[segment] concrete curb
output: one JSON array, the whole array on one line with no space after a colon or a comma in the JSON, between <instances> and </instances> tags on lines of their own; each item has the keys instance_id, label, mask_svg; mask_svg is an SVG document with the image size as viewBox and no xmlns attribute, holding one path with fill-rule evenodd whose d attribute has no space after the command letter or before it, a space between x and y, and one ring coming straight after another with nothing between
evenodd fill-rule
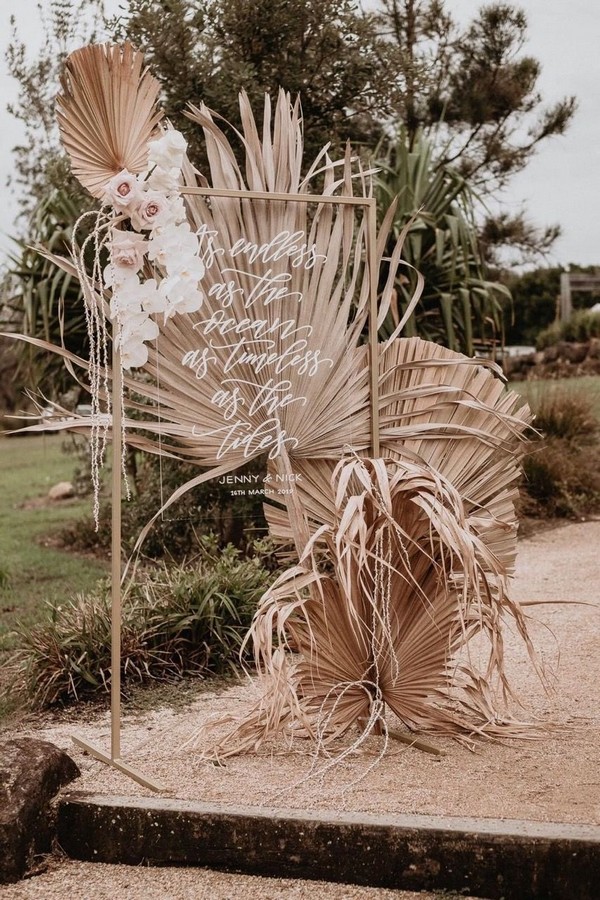
<instances>
[{"instance_id":1,"label":"concrete curb","mask_svg":"<svg viewBox=\"0 0 600 900\"><path fill-rule=\"evenodd\" d=\"M600 890L600 826L594 826L423 816L375 816L359 813L314 812L246 807L232 807L170 799L113 797L86 793L68 793L60 799L58 813L58 838L61 846L72 858L110 863L204 866L281 877L294 877L411 890L455 890L482 897L511 900L597 900Z\"/></svg>"}]
</instances>

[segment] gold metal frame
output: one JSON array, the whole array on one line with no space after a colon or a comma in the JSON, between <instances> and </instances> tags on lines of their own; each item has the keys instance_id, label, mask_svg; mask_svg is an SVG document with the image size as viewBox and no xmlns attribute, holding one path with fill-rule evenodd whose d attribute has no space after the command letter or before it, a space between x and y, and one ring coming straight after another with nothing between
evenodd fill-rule
<instances>
[{"instance_id":1,"label":"gold metal frame","mask_svg":"<svg viewBox=\"0 0 600 900\"><path fill-rule=\"evenodd\" d=\"M73 736L72 741L80 748L98 760L116 769L138 783L156 792L166 792L168 788L149 778L121 759L121 624L122 605L121 532L121 513L122 483L121 460L123 447L122 370L120 357L113 334L112 423L112 441L113 463L111 500L112 504L112 530L111 545L112 559L111 582L111 726L110 755L84 740ZM180 190L181 194L243 199L356 206L365 208L367 218L366 247L370 289L369 324L369 352L371 400L371 447L373 457L380 455L377 317L377 294L378 274L376 264L376 200L372 197L317 195L187 187Z\"/></svg>"}]
</instances>

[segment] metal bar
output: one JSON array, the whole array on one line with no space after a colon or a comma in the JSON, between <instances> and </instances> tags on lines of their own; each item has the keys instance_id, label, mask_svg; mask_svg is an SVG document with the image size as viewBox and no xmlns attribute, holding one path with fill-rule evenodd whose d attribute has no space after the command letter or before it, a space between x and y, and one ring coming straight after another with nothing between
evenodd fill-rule
<instances>
[{"instance_id":1,"label":"metal bar","mask_svg":"<svg viewBox=\"0 0 600 900\"><path fill-rule=\"evenodd\" d=\"M111 549L112 556L111 577L111 722L110 755L77 737L72 736L73 743L100 761L118 770L140 784L156 792L163 792L168 789L154 782L121 759L121 625L122 605L121 582L121 524L123 424L122 392L123 388L123 378L120 355L116 344L116 328L113 333L111 402L112 408L112 475L111 518L112 522Z\"/></svg>"},{"instance_id":2,"label":"metal bar","mask_svg":"<svg viewBox=\"0 0 600 900\"><path fill-rule=\"evenodd\" d=\"M72 740L75 745L98 760L116 769L143 786L158 793L170 790L162 785L148 778L136 769L121 760L108 755L93 745L79 738L72 736Z\"/></svg>"},{"instance_id":3,"label":"metal bar","mask_svg":"<svg viewBox=\"0 0 600 900\"><path fill-rule=\"evenodd\" d=\"M371 198L348 196L339 196L266 192L194 187L179 187L179 193L183 195L194 195L255 200L273 200L286 202L323 203L328 203L344 205L366 206L368 207L376 202Z\"/></svg>"},{"instance_id":4,"label":"metal bar","mask_svg":"<svg viewBox=\"0 0 600 900\"><path fill-rule=\"evenodd\" d=\"M369 198L369 204L366 211L367 217L367 253L369 272L370 291L369 336L370 383L371 395L371 442L372 454L374 458L380 457L379 410L379 354L377 318L378 320L377 299L378 275L376 261L376 243L377 239L376 226L376 203L374 198Z\"/></svg>"},{"instance_id":5,"label":"metal bar","mask_svg":"<svg viewBox=\"0 0 600 900\"><path fill-rule=\"evenodd\" d=\"M117 347L115 328L113 335L112 370L112 487L111 505L112 530L111 541L112 564L111 619L111 759L119 759L121 754L120 745L121 694L121 620L122 608L121 585L121 504L122 476L121 467L123 442L122 437L122 392L123 380L120 353Z\"/></svg>"}]
</instances>

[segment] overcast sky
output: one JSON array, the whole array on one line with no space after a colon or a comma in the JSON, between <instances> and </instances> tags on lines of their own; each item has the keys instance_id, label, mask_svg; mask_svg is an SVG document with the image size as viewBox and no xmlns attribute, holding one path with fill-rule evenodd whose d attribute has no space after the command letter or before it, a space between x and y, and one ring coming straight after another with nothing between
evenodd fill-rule
<instances>
[{"instance_id":1,"label":"overcast sky","mask_svg":"<svg viewBox=\"0 0 600 900\"><path fill-rule=\"evenodd\" d=\"M600 0L523 0L516 4L526 11L529 23L529 41L526 52L538 58L543 67L540 88L546 102L556 101L565 95L575 94L580 102L576 118L565 137L548 139L525 171L514 178L502 200L512 212L524 208L529 218L539 225L560 224L563 232L555 247L551 263L600 264ZM11 171L11 148L20 140L19 126L6 111L6 105L15 95L14 84L7 74L4 57L10 31L9 22L11 14L15 14L20 34L34 53L41 43L41 31L36 0L3 0L0 4L0 30L2 50L0 77L0 185L4 185ZM5 252L10 243L6 235L11 233L17 207L16 199L4 188L0 208L0 251ZM468 20L482 4L473 0L447 0L446 6L461 21ZM106 5L110 12L117 11L121 0L107 0Z\"/></svg>"}]
</instances>

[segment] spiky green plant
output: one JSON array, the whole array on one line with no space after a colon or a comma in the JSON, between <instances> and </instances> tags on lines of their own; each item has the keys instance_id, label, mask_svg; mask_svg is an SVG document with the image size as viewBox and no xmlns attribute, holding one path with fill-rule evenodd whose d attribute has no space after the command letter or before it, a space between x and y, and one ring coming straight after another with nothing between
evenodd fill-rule
<instances>
[{"instance_id":1,"label":"spiky green plant","mask_svg":"<svg viewBox=\"0 0 600 900\"><path fill-rule=\"evenodd\" d=\"M71 352L85 356L90 350L81 291L78 280L70 273L58 267L39 252L40 246L62 258L68 258L70 254L72 228L83 208L83 191L72 189L74 182L72 178L64 190L55 189L46 197L37 203L31 216L28 241L18 240L8 259L11 291L6 303L15 312L12 318L13 328L34 338L58 344L62 342ZM72 386L72 378L57 358L41 352L30 344L22 344L20 358L22 377L29 382L39 385L54 398L62 390Z\"/></svg>"},{"instance_id":2,"label":"spiky green plant","mask_svg":"<svg viewBox=\"0 0 600 900\"><path fill-rule=\"evenodd\" d=\"M424 277L424 289L417 307L406 326L406 335L417 335L471 355L477 342L501 339L502 317L501 297L510 296L506 287L488 280L479 248L473 210L474 200L472 191L464 177L449 165L436 164L430 141L419 131L411 144L405 130L401 130L396 138L382 143L374 156L378 171L375 181L378 207L383 217L392 202L396 202L392 233L388 247L390 253L395 239L410 222L403 248L403 262L395 283L400 317L416 291L418 272ZM391 315L387 326L394 327Z\"/></svg>"},{"instance_id":3,"label":"spiky green plant","mask_svg":"<svg viewBox=\"0 0 600 900\"><path fill-rule=\"evenodd\" d=\"M239 666L239 655L243 640L270 576L258 557L243 559L233 547L217 552L214 542L203 540L199 557L176 566L163 565L146 571L131 584L124 598L122 624L122 678L125 684L177 679L187 674L204 675L224 672ZM94 592L77 595L60 606L51 608L49 618L33 627L20 630L22 648L6 665L10 692L21 694L37 707L74 701L109 689L111 660L111 615L110 586L102 581Z\"/></svg>"}]
</instances>

